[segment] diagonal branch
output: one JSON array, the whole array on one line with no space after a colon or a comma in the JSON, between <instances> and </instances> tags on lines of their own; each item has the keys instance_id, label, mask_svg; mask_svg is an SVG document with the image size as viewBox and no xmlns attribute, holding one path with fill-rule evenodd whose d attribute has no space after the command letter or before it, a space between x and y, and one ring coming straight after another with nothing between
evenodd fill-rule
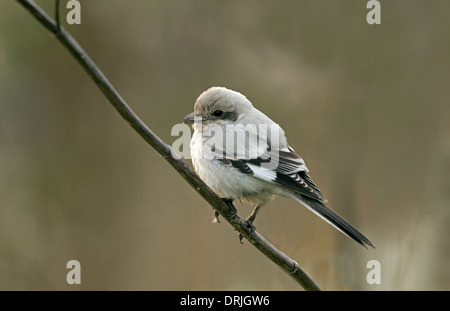
<instances>
[{"instance_id":1,"label":"diagonal branch","mask_svg":"<svg viewBox=\"0 0 450 311\"><path fill-rule=\"evenodd\" d=\"M144 140L148 143L172 165L175 169L205 200L245 238L267 257L275 263L291 276L306 290L321 290L314 282L299 266L296 262L283 253L262 237L259 233L251 231L248 227L246 222L234 212L234 208L226 203L211 190L183 160L174 158L171 151L171 147L165 143L145 125L133 111L129 107L105 76L88 55L70 34L66 30L53 20L32 0L16 0L22 5L46 28L55 35L57 39L61 42L85 70L107 98L111 104L118 112ZM56 21L59 21L58 14L59 1L57 0L56 7Z\"/></svg>"}]
</instances>

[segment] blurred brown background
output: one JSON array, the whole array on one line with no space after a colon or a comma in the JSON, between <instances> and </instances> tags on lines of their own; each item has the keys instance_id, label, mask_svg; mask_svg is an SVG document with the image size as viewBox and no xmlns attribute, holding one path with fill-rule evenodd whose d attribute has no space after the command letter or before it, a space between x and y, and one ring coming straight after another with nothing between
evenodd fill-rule
<instances>
[{"instance_id":1,"label":"blurred brown background","mask_svg":"<svg viewBox=\"0 0 450 311\"><path fill-rule=\"evenodd\" d=\"M167 143L175 141L169 130L193 109L194 101L202 91L216 84L242 92L261 110L283 126L290 143L306 161L312 176L333 207L376 244L377 250L365 250L294 201L279 198L263 209L256 222L257 230L282 251L294 258L324 290L449 290L450 222L450 86L450 2L446 0L411 0L381 1L381 25L366 24L366 0L258 1L194 1L98 0L81 2L81 25L65 24L65 1L61 1L61 18L65 26L92 57L135 112ZM150 147L124 122L68 52L18 2L3 0L0 12L0 290L297 290L300 286L248 243L239 244L237 233L226 223L212 224L213 212L204 200ZM73 258L81 262L81 286L66 284L66 263ZM366 284L366 262L374 258L381 263L381 285ZM52 15L54 0L36 1ZM247 217L252 208L239 206L240 214Z\"/></svg>"}]
</instances>

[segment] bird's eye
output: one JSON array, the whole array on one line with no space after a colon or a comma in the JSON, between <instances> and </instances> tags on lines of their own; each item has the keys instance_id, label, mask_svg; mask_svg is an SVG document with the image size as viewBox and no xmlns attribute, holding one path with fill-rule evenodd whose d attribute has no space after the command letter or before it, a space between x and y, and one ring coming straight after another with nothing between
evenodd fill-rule
<instances>
[{"instance_id":1,"label":"bird's eye","mask_svg":"<svg viewBox=\"0 0 450 311\"><path fill-rule=\"evenodd\" d=\"M224 112L221 110L217 110L213 112L213 114L215 117L219 117L223 115Z\"/></svg>"}]
</instances>

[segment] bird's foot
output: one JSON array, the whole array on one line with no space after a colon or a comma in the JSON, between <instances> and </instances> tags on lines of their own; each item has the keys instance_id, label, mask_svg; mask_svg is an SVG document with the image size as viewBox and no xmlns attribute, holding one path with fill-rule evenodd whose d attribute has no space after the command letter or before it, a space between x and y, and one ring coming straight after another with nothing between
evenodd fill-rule
<instances>
[{"instance_id":1,"label":"bird's foot","mask_svg":"<svg viewBox=\"0 0 450 311\"><path fill-rule=\"evenodd\" d=\"M236 215L237 214L237 210L234 206L233 203L233 199L224 198L222 199L226 205L227 204L228 208L229 207L231 211L231 215L229 216L233 216L232 217Z\"/></svg>"},{"instance_id":2,"label":"bird's foot","mask_svg":"<svg viewBox=\"0 0 450 311\"><path fill-rule=\"evenodd\" d=\"M255 219L256 215L254 212L253 214L252 214L245 220L248 228L249 228L252 234L256 231L256 229L253 223Z\"/></svg>"},{"instance_id":3,"label":"bird's foot","mask_svg":"<svg viewBox=\"0 0 450 311\"><path fill-rule=\"evenodd\" d=\"M256 230L256 228L253 223L253 220L247 218L245 222L246 222L246 225L249 230L250 230L251 234L253 234Z\"/></svg>"},{"instance_id":4,"label":"bird's foot","mask_svg":"<svg viewBox=\"0 0 450 311\"><path fill-rule=\"evenodd\" d=\"M233 204L233 199L223 198L222 199L227 206L228 206L231 211L230 216L233 217L237 214L237 211ZM214 217L212 221L214 223L220 223L219 216L220 215L218 211L214 211Z\"/></svg>"},{"instance_id":5,"label":"bird's foot","mask_svg":"<svg viewBox=\"0 0 450 311\"><path fill-rule=\"evenodd\" d=\"M244 244L242 241L243 237L241 233L239 233L239 240L240 244Z\"/></svg>"},{"instance_id":6,"label":"bird's foot","mask_svg":"<svg viewBox=\"0 0 450 311\"><path fill-rule=\"evenodd\" d=\"M254 215L252 215L245 220L246 226L249 230L250 231L250 235L254 235L253 234L256 230L256 228L253 223L255 217L251 217ZM242 234L239 234L239 240L241 244L243 244L242 240L243 238Z\"/></svg>"},{"instance_id":7,"label":"bird's foot","mask_svg":"<svg viewBox=\"0 0 450 311\"><path fill-rule=\"evenodd\" d=\"M214 223L221 223L219 219L219 215L221 215L217 212L219 211L214 211L214 217L212 221Z\"/></svg>"}]
</instances>

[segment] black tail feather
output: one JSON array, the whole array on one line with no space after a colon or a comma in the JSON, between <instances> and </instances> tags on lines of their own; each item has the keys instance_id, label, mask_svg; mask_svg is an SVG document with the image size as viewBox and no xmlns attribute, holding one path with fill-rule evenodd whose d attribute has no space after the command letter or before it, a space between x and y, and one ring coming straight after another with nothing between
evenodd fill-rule
<instances>
[{"instance_id":1,"label":"black tail feather","mask_svg":"<svg viewBox=\"0 0 450 311\"><path fill-rule=\"evenodd\" d=\"M305 206L319 216L331 224L346 235L354 240L358 243L365 247L369 246L375 248L372 242L356 229L352 225L339 215L324 204L314 199L297 194L296 199Z\"/></svg>"}]
</instances>

